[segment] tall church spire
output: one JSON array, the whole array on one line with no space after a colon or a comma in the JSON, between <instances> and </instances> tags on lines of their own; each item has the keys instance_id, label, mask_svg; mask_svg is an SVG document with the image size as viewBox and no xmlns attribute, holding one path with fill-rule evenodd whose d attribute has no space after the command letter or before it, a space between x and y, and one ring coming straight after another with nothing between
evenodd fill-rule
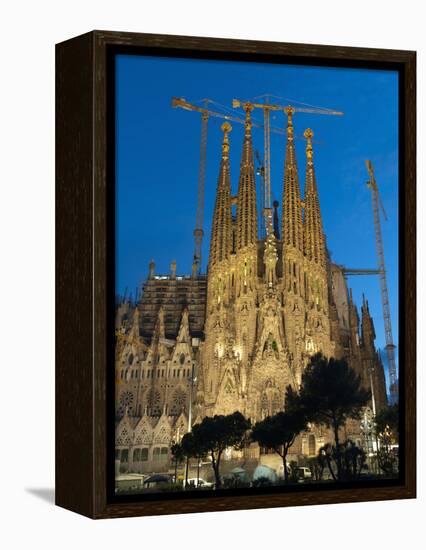
<instances>
[{"instance_id":1,"label":"tall church spire","mask_svg":"<svg viewBox=\"0 0 426 550\"><path fill-rule=\"evenodd\" d=\"M227 121L220 127L224 133L222 147L222 156L220 166L212 228L209 265L212 266L228 258L231 251L232 243L232 225L231 202L230 170L229 159L229 139L228 134L233 129Z\"/></svg>"},{"instance_id":2,"label":"tall church spire","mask_svg":"<svg viewBox=\"0 0 426 550\"><path fill-rule=\"evenodd\" d=\"M254 107L247 103L243 105L246 112L245 133L241 163L237 202L237 251L251 245L257 245L257 219L256 196L255 177L251 131L252 125L250 112Z\"/></svg>"},{"instance_id":3,"label":"tall church spire","mask_svg":"<svg viewBox=\"0 0 426 550\"><path fill-rule=\"evenodd\" d=\"M361 327L361 333L363 345L367 348L374 350L374 341L376 337L373 320L370 314L369 310L368 301L366 301L363 294L363 302L361 310L362 314Z\"/></svg>"},{"instance_id":4,"label":"tall church spire","mask_svg":"<svg viewBox=\"0 0 426 550\"><path fill-rule=\"evenodd\" d=\"M304 242L305 254L309 260L314 262L325 268L326 260L325 245L318 193L317 189L313 159L312 141L313 133L309 128L303 133L307 141L306 146L306 158L307 162L306 167L305 204L304 221Z\"/></svg>"},{"instance_id":5,"label":"tall church spire","mask_svg":"<svg viewBox=\"0 0 426 550\"><path fill-rule=\"evenodd\" d=\"M287 128L287 135L286 154L284 170L284 181L282 219L282 237L284 250L292 248L303 253L302 205L301 204L300 191L297 167L294 142L294 130L292 117L294 112L292 108L288 107L285 111L288 117Z\"/></svg>"}]
</instances>

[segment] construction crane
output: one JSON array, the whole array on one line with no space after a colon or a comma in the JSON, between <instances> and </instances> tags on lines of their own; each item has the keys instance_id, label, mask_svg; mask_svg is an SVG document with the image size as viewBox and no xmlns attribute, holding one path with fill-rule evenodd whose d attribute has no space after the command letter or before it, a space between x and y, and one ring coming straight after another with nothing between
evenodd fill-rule
<instances>
[{"instance_id":1,"label":"construction crane","mask_svg":"<svg viewBox=\"0 0 426 550\"><path fill-rule=\"evenodd\" d=\"M344 266L340 265L338 265L339 268L342 272L345 277L347 276L370 275L378 275L382 274L380 269L375 269L353 268L348 268Z\"/></svg>"},{"instance_id":2,"label":"construction crane","mask_svg":"<svg viewBox=\"0 0 426 550\"><path fill-rule=\"evenodd\" d=\"M222 113L209 107L211 104L216 105L225 110L226 108L209 99L202 100L203 106L196 105L188 101L184 98L172 97L172 106L181 108L190 111L201 113L201 129L200 152L200 157L198 177L197 203L195 228L193 233L194 237L194 261L197 265L197 273L201 272L202 248L202 242L204 234L203 228L204 218L204 204L205 184L207 145L208 123L210 117L215 117L242 124L245 124L245 119L230 114ZM284 129L273 127L269 130L275 133L284 134ZM253 121L253 126L261 128L261 124Z\"/></svg>"},{"instance_id":3,"label":"construction crane","mask_svg":"<svg viewBox=\"0 0 426 550\"><path fill-rule=\"evenodd\" d=\"M272 96L268 95L264 95L259 98L264 98L264 102L259 102L245 101L238 99L233 99L232 104L233 108L253 109L258 108L263 110L264 122L263 126L264 132L264 172L263 179L264 185L263 210L263 214L265 221L266 230L272 228L271 187L271 169L270 146L270 136L271 132L270 117L271 111L282 111L289 117L298 112L328 115L336 115L340 116L345 113L324 108L319 108L311 106L301 107L271 103L269 101Z\"/></svg>"},{"instance_id":4,"label":"construction crane","mask_svg":"<svg viewBox=\"0 0 426 550\"><path fill-rule=\"evenodd\" d=\"M265 180L265 167L258 150L255 150L255 155L257 163L256 173L260 178L260 192L259 194L261 211L263 212L264 208ZM259 225L261 239L265 237L265 223L264 216L259 216Z\"/></svg>"},{"instance_id":5,"label":"construction crane","mask_svg":"<svg viewBox=\"0 0 426 550\"><path fill-rule=\"evenodd\" d=\"M386 347L385 348L388 360L390 384L390 390L391 400L394 404L398 400L397 379L397 375L395 359L395 346L393 342L392 327L385 265L384 250L381 227L379 207L381 209L385 220L387 219L383 205L381 202L372 164L370 160L366 160L366 166L370 178L367 182L367 185L371 191L375 231L376 249L377 254L380 279L381 295L384 322Z\"/></svg>"}]
</instances>

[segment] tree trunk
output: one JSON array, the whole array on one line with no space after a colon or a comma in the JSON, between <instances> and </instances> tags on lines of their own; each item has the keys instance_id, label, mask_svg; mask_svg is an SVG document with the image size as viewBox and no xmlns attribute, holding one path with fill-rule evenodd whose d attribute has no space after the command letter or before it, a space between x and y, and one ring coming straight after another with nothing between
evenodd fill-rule
<instances>
[{"instance_id":1,"label":"tree trunk","mask_svg":"<svg viewBox=\"0 0 426 550\"><path fill-rule=\"evenodd\" d=\"M189 457L186 458L185 476L185 488L187 487L188 483L189 465Z\"/></svg>"},{"instance_id":2,"label":"tree trunk","mask_svg":"<svg viewBox=\"0 0 426 550\"><path fill-rule=\"evenodd\" d=\"M284 452L283 456L282 457L283 462L284 476L285 483L289 482L288 481L288 477L287 464L286 457L287 453Z\"/></svg>"},{"instance_id":3,"label":"tree trunk","mask_svg":"<svg viewBox=\"0 0 426 550\"><path fill-rule=\"evenodd\" d=\"M333 471L331 464L330 458L327 456L326 460L327 462L328 468L332 477L334 481L336 481L336 477Z\"/></svg>"},{"instance_id":4,"label":"tree trunk","mask_svg":"<svg viewBox=\"0 0 426 550\"><path fill-rule=\"evenodd\" d=\"M220 489L221 485L221 481L219 472L219 468L220 456L218 456L217 462L216 460L213 453L211 453L213 472L214 470L215 482L215 487L216 489Z\"/></svg>"},{"instance_id":5,"label":"tree trunk","mask_svg":"<svg viewBox=\"0 0 426 550\"><path fill-rule=\"evenodd\" d=\"M333 420L333 426L335 439L335 443L337 458L336 462L337 464L337 476L338 480L341 480L342 474L341 454L340 451L339 430L339 426L338 422L334 419Z\"/></svg>"},{"instance_id":6,"label":"tree trunk","mask_svg":"<svg viewBox=\"0 0 426 550\"><path fill-rule=\"evenodd\" d=\"M334 435L335 437L335 441L336 449L339 445L339 435L338 430L339 432L339 427L336 421L334 419L333 423Z\"/></svg>"}]
</instances>

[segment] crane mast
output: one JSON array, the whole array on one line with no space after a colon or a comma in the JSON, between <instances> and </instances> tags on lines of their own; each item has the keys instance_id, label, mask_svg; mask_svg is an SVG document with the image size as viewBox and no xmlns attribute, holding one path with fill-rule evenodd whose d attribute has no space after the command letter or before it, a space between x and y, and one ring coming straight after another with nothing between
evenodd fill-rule
<instances>
[{"instance_id":1,"label":"crane mast","mask_svg":"<svg viewBox=\"0 0 426 550\"><path fill-rule=\"evenodd\" d=\"M195 229L193 233L195 246L194 251L194 261L197 265L197 272L201 272L202 248L202 241L204 234L203 228L204 214L204 201L205 179L206 166L207 144L207 135L209 114L203 112L201 122L200 158L199 164L198 181L197 198L196 221Z\"/></svg>"},{"instance_id":2,"label":"crane mast","mask_svg":"<svg viewBox=\"0 0 426 550\"><path fill-rule=\"evenodd\" d=\"M395 347L393 340L389 298L386 274L383 242L381 228L379 209L381 207L386 220L386 215L380 200L378 189L371 161L367 160L366 165L370 178L366 185L371 189L375 232L376 249L378 260L378 264L380 281L381 295L384 323L386 347L385 346L389 367L390 389L391 400L393 404L398 401L397 379L397 375L395 357Z\"/></svg>"}]
</instances>

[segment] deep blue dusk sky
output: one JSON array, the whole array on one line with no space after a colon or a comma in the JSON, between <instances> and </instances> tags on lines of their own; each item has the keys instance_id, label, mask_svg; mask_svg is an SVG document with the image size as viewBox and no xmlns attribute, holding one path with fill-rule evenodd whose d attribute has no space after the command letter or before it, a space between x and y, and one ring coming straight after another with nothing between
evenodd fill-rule
<instances>
[{"instance_id":1,"label":"deep blue dusk sky","mask_svg":"<svg viewBox=\"0 0 426 550\"><path fill-rule=\"evenodd\" d=\"M232 98L249 99L267 93L312 105L344 111L344 117L297 113L294 117L295 133L301 137L308 126L314 130L314 159L325 233L333 261L353 268L373 268L377 266L371 196L366 184L368 177L365 166L365 158L372 161L388 221L382 221L394 337L398 344L398 73L387 71L309 67L226 61L194 60L118 55L117 60L116 103L116 293L132 292L147 276L149 260L156 260L156 274L168 274L171 260L177 260L177 274L189 274L192 265L200 138L200 114L170 107L172 96L181 96L192 102L207 97L231 108ZM222 119L209 118L204 227L203 269L207 261L211 221L219 165ZM349 283L357 303L361 304L363 291L369 301L377 335L377 345L382 349L385 344L378 276L350 277ZM272 134L271 139L271 174L273 197L281 202L285 140L284 136ZM230 157L233 194L236 194L243 133L242 125L232 124ZM305 167L305 141L299 139L296 143L299 176L303 194ZM253 129L254 146L263 154L263 130ZM272 125L285 127L284 116L280 112L272 121ZM261 121L261 112L252 115Z\"/></svg>"}]
</instances>

